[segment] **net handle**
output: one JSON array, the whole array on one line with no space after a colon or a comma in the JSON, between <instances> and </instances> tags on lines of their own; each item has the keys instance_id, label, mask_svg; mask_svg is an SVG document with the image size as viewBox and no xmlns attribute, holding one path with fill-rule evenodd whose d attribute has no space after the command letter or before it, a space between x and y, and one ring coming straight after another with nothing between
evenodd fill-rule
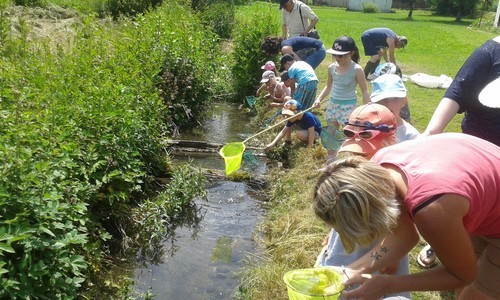
<instances>
[{"instance_id":1,"label":"net handle","mask_svg":"<svg viewBox=\"0 0 500 300\"><path fill-rule=\"evenodd\" d=\"M242 142L244 144L251 139L281 124L284 122L289 120L314 108L316 107L313 104L311 107L296 114L292 116L288 117L273 125L249 137Z\"/></svg>"}]
</instances>

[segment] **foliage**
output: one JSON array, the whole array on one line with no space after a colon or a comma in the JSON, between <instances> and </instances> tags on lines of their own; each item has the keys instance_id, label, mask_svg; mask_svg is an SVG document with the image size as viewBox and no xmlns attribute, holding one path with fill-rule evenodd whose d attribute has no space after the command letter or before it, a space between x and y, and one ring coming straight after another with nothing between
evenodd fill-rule
<instances>
[{"instance_id":1,"label":"foliage","mask_svg":"<svg viewBox=\"0 0 500 300\"><path fill-rule=\"evenodd\" d=\"M375 4L371 2L362 2L362 12L365 13L380 13L380 11L379 7Z\"/></svg>"},{"instance_id":2,"label":"foliage","mask_svg":"<svg viewBox=\"0 0 500 300\"><path fill-rule=\"evenodd\" d=\"M39 6L41 7L46 5L47 4L47 0L15 0L12 2L16 5L27 6Z\"/></svg>"},{"instance_id":3,"label":"foliage","mask_svg":"<svg viewBox=\"0 0 500 300\"><path fill-rule=\"evenodd\" d=\"M112 16L116 18L121 15L125 15L134 16L138 14L143 13L150 9L157 7L163 3L163 0L106 0L105 6L107 11L109 11Z\"/></svg>"},{"instance_id":4,"label":"foliage","mask_svg":"<svg viewBox=\"0 0 500 300\"><path fill-rule=\"evenodd\" d=\"M210 28L215 33L221 38L230 38L231 36L232 29L235 23L235 7L232 1L227 2L227 1L220 0L212 3L206 6L201 10L200 17L203 23Z\"/></svg>"},{"instance_id":5,"label":"foliage","mask_svg":"<svg viewBox=\"0 0 500 300\"><path fill-rule=\"evenodd\" d=\"M224 85L213 82L220 80L217 67L224 66L217 41L183 5L171 2L147 15L138 15L134 20L122 19L117 23L86 17L69 42L58 45L56 41L37 39L26 21L20 22L16 35L4 35L0 50L0 113L2 124L0 132L0 298L73 298L93 284L86 279L96 278L108 253L107 244L111 238L117 240L130 238L122 229L142 226L141 239L153 233L162 234L158 227L165 224L138 212L135 218L129 217L132 208L149 208L150 213L155 212L147 199L158 186L153 178L170 174L164 146L171 120L184 124L200 114L216 88ZM194 195L202 194L202 182L191 170L185 169L171 174L171 187L155 200L156 207L163 206L163 218L168 214L175 216ZM180 74L193 79L189 85L176 85L177 76L170 82L163 82L169 89L160 93L157 88L162 83L162 69L182 70L185 66L190 73ZM184 90L173 98L170 89ZM185 108L190 110L188 116L182 114Z\"/></svg>"},{"instance_id":6,"label":"foliage","mask_svg":"<svg viewBox=\"0 0 500 300\"><path fill-rule=\"evenodd\" d=\"M464 17L475 17L478 11L478 6L481 2L481 0L431 0L432 5L437 15L452 16L456 16L456 21L460 21Z\"/></svg>"},{"instance_id":7,"label":"foliage","mask_svg":"<svg viewBox=\"0 0 500 300\"><path fill-rule=\"evenodd\" d=\"M233 50L234 64L232 69L234 80L235 89L239 96L250 95L254 94L259 84L262 73L261 67L267 60L272 59L276 60L276 58L268 58L260 49L260 45L265 37L271 35L276 35L278 27L276 25L278 21L278 17L275 10L271 10L272 6L270 4L269 7L261 11L251 13L251 14L239 19L233 33Z\"/></svg>"}]
</instances>

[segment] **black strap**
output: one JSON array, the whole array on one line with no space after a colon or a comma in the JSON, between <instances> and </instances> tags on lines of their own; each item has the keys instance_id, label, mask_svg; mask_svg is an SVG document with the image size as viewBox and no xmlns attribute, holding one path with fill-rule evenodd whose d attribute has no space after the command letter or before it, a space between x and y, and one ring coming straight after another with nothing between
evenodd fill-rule
<instances>
[{"instance_id":1,"label":"black strap","mask_svg":"<svg viewBox=\"0 0 500 300\"><path fill-rule=\"evenodd\" d=\"M301 10L301 8L302 4L299 4L299 11L300 17L303 27L303 28L305 32L305 28L302 15ZM314 29L316 28L314 25Z\"/></svg>"},{"instance_id":2,"label":"black strap","mask_svg":"<svg viewBox=\"0 0 500 300\"><path fill-rule=\"evenodd\" d=\"M299 11L300 17L303 27L303 28L305 32L305 28L302 15L301 10L301 8L302 4L299 4Z\"/></svg>"}]
</instances>

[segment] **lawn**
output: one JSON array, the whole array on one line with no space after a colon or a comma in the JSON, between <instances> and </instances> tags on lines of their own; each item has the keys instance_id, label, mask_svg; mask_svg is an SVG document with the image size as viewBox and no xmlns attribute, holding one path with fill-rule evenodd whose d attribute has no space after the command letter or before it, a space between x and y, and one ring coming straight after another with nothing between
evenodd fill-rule
<instances>
[{"instance_id":1,"label":"lawn","mask_svg":"<svg viewBox=\"0 0 500 300\"><path fill-rule=\"evenodd\" d=\"M294 269L311 267L318 253L327 229L313 214L310 204L312 191L320 168L324 166L325 152L321 145L308 150L295 143L291 151L292 166L288 169L276 168L269 168L270 201L266 219L260 225L255 235L259 247L262 247L263 254L250 258L247 266L242 272L243 279L240 291L243 299L283 299L287 298L285 285L282 279L285 272ZM479 30L475 25L477 20L465 19L457 24L453 18L436 16L428 11L415 11L412 20L407 19L408 11L397 10L392 13L366 14L343 9L323 6L311 6L320 19L317 28L326 47L330 48L334 40L339 36L346 35L353 37L361 51L361 65L364 66L368 58L364 56L360 38L363 31L375 27L389 27L400 35L405 35L410 41L405 49L396 50L396 58L405 75L421 73L437 76L443 74L453 78L472 51L487 40L497 35L493 32ZM408 81L406 83L414 125L420 131L424 130L434 110L444 94L444 89L427 89ZM281 35L280 12L276 3L262 2L255 2L249 6L238 6L238 18L245 18L259 11L271 9L275 16L273 20L262 20L277 30L275 35ZM453 299L453 294L447 290L443 292L412 292L412 299ZM327 56L326 60L315 70L320 80L319 90L326 85L327 67L333 59ZM423 270L416 264L416 256L424 243L423 242L409 254L411 272L419 272ZM445 130L459 132L462 115L457 115ZM322 119L321 109L314 112Z\"/></svg>"}]
</instances>

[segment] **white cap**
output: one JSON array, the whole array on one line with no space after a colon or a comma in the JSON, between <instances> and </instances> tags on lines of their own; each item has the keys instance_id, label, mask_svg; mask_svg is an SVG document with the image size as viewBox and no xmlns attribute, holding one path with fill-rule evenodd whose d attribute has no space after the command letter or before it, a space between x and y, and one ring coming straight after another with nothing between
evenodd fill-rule
<instances>
[{"instance_id":1,"label":"white cap","mask_svg":"<svg viewBox=\"0 0 500 300\"><path fill-rule=\"evenodd\" d=\"M259 82L264 83L265 83L269 81L271 78L275 78L275 73L272 71L265 71L262 76L262 80Z\"/></svg>"},{"instance_id":2,"label":"white cap","mask_svg":"<svg viewBox=\"0 0 500 300\"><path fill-rule=\"evenodd\" d=\"M500 78L498 78L488 84L480 93L478 97L479 100L482 105L492 108L500 108Z\"/></svg>"}]
</instances>

